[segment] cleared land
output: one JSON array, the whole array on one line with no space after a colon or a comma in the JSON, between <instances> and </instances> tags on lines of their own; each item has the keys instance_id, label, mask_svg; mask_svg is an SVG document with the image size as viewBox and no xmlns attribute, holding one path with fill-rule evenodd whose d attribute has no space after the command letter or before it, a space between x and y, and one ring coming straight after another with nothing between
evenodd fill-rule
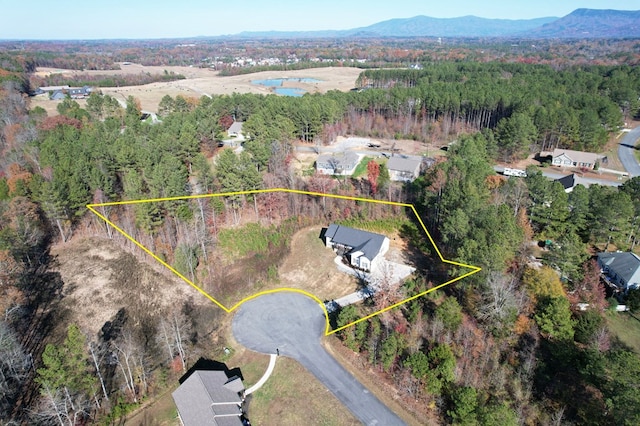
<instances>
[{"instance_id":1,"label":"cleared land","mask_svg":"<svg viewBox=\"0 0 640 426\"><path fill-rule=\"evenodd\" d=\"M285 82L284 87L297 87L305 90L310 93L325 93L331 90L347 91L353 88L356 80L362 70L358 68L344 67L331 67L289 71L267 71L243 75L224 77L218 76L216 71L201 68L181 67L148 67L135 64L121 66L121 70L109 71L83 71L63 70L48 68L37 68L37 74L44 76L54 73L60 73L71 76L84 74L109 75L136 74L140 73L161 74L166 71L184 75L186 79L169 82L153 83L147 85L104 88L99 88L104 94L108 94L123 102L129 96L133 96L139 99L143 110L157 113L157 108L160 101L165 95L175 96L179 95L199 98L204 95L229 95L233 93L245 93L268 94L272 93L270 88L250 83L254 80L285 78L314 78L322 81L315 83ZM56 101L51 101L46 97L37 97L32 100L32 107L39 105L49 112L55 111ZM54 104L53 108L45 104Z\"/></svg>"},{"instance_id":2,"label":"cleared land","mask_svg":"<svg viewBox=\"0 0 640 426\"><path fill-rule=\"evenodd\" d=\"M610 329L618 339L638 354L640 354L640 319L629 313L623 312L624 313L612 312L607 314L605 318Z\"/></svg>"},{"instance_id":3,"label":"cleared land","mask_svg":"<svg viewBox=\"0 0 640 426\"><path fill-rule=\"evenodd\" d=\"M140 261L121 247L121 242L97 237L77 239L67 243L54 246L51 253L56 257L59 272L64 282L63 292L66 305L73 317L70 323L75 323L92 335L97 335L103 325L112 319L121 307L125 307L135 314L135 310L151 312L158 312L190 298L198 305L210 303L192 288L176 277L172 277L160 267Z\"/></svg>"},{"instance_id":4,"label":"cleared land","mask_svg":"<svg viewBox=\"0 0 640 426\"><path fill-rule=\"evenodd\" d=\"M286 287L303 289L313 294L321 300L328 300L357 291L358 283L354 277L338 272L334 262L335 256L333 251L325 246L319 238L321 226L304 229L296 233L291 242L291 251L279 269L280 284L273 287Z\"/></svg>"}]
</instances>

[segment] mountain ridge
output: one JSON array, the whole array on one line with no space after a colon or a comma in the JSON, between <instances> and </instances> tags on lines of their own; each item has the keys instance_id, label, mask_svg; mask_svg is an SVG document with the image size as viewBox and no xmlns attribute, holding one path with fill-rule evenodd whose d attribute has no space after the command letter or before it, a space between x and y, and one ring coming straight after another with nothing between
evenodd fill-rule
<instances>
[{"instance_id":1,"label":"mountain ridge","mask_svg":"<svg viewBox=\"0 0 640 426\"><path fill-rule=\"evenodd\" d=\"M393 18L367 26L344 30L292 31L245 31L237 34L224 36L234 38L251 38L255 37L274 38L336 38L367 37L480 37L563 38L640 38L640 11L628 11L609 9L596 9L580 8L563 17L545 17L530 19L490 19L469 15L453 18L436 18L420 15L409 18Z\"/></svg>"}]
</instances>

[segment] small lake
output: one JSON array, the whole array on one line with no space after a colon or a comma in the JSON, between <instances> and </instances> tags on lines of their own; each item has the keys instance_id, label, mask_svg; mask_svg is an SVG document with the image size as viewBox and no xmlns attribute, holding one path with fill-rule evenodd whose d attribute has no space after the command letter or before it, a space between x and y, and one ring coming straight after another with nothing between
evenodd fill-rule
<instances>
[{"instance_id":1,"label":"small lake","mask_svg":"<svg viewBox=\"0 0 640 426\"><path fill-rule=\"evenodd\" d=\"M304 95L304 93L307 93L306 90L298 88L290 88L276 87L274 90L275 93L279 95L286 96L300 97Z\"/></svg>"},{"instance_id":2,"label":"small lake","mask_svg":"<svg viewBox=\"0 0 640 426\"><path fill-rule=\"evenodd\" d=\"M274 92L279 95L299 97L306 93L304 89L292 87L293 88L286 88L282 87L284 82L303 83L317 83L322 81L317 79L311 78L277 78L275 79L266 79L252 80L251 83L258 85L274 88Z\"/></svg>"}]
</instances>

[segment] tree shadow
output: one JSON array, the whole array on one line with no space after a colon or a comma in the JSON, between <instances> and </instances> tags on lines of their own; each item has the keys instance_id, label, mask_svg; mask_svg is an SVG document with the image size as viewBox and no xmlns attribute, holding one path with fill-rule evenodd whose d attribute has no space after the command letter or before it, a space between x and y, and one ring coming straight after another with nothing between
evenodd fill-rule
<instances>
[{"instance_id":1,"label":"tree shadow","mask_svg":"<svg viewBox=\"0 0 640 426\"><path fill-rule=\"evenodd\" d=\"M192 367L188 369L186 373L178 380L181 385L192 374L196 371L202 370L209 371L223 371L228 378L238 377L242 380L244 380L242 373L240 368L238 367L231 369L224 363L219 361L207 359L200 357Z\"/></svg>"},{"instance_id":2,"label":"tree shadow","mask_svg":"<svg viewBox=\"0 0 640 426\"><path fill-rule=\"evenodd\" d=\"M55 257L50 254L48 244L43 244L34 255L32 265L21 277L19 287L25 297L25 303L22 317L14 323L17 333L21 338L21 343L25 352L30 354L32 360L39 360L48 340L58 325L66 321L70 312L68 308L64 308L60 303L64 296L63 292L64 282L59 272L53 270L57 265ZM28 379L23 381L17 394L18 396L14 403L13 417L21 417L20 413L24 413L25 408L33 406L40 394L39 387L34 380L36 373L35 368L31 368Z\"/></svg>"}]
</instances>

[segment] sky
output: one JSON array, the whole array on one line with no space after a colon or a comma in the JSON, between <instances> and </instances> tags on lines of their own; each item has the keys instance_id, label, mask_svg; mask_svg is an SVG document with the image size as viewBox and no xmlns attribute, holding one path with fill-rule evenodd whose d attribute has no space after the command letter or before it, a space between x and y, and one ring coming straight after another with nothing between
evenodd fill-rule
<instances>
[{"instance_id":1,"label":"sky","mask_svg":"<svg viewBox=\"0 0 640 426\"><path fill-rule=\"evenodd\" d=\"M393 18L405 18L421 15L439 18L448 18L471 15L487 18L516 19L527 19L552 16L561 17L578 8L632 10L640 10L639 0L403 0L160 0L0 0L0 39L102 39L125 38L170 38L234 34L244 31L338 30L362 27Z\"/></svg>"}]
</instances>

